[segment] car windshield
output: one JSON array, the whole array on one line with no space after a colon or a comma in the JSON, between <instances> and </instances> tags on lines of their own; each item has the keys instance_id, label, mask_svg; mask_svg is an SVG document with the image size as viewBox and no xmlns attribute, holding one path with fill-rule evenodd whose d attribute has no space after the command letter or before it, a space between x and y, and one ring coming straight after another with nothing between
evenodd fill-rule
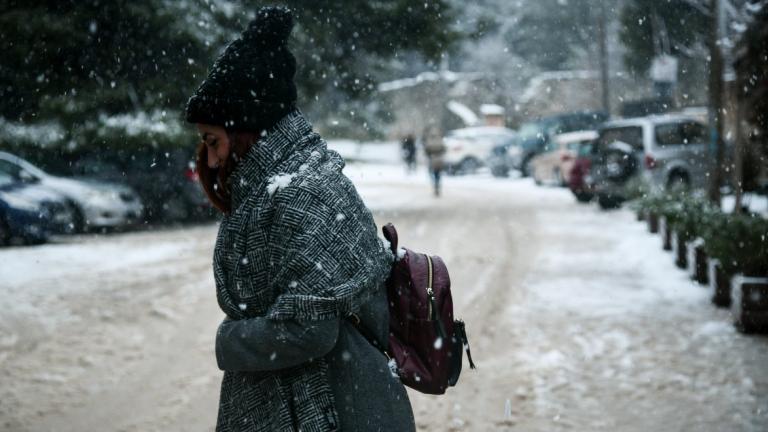
<instances>
[{"instance_id":1,"label":"car windshield","mask_svg":"<svg viewBox=\"0 0 768 432\"><path fill-rule=\"evenodd\" d=\"M0 171L0 186L5 186L14 183L14 181L13 177L8 174L4 172Z\"/></svg>"},{"instance_id":2,"label":"car windshield","mask_svg":"<svg viewBox=\"0 0 768 432\"><path fill-rule=\"evenodd\" d=\"M541 124L537 122L533 122L524 124L520 127L519 134L520 139L525 141L535 139L541 139L543 136L543 128Z\"/></svg>"},{"instance_id":3,"label":"car windshield","mask_svg":"<svg viewBox=\"0 0 768 432\"><path fill-rule=\"evenodd\" d=\"M578 155L581 156L589 156L592 152L593 145L594 141L587 141L589 142L580 143L578 149Z\"/></svg>"}]
</instances>

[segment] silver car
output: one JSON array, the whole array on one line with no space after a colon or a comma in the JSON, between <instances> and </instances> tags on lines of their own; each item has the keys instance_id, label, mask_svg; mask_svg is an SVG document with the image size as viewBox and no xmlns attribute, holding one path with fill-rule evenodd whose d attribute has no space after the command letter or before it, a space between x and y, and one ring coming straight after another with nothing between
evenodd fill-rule
<instances>
[{"instance_id":1,"label":"silver car","mask_svg":"<svg viewBox=\"0 0 768 432\"><path fill-rule=\"evenodd\" d=\"M138 222L141 218L143 211L143 205L134 190L127 185L53 176L47 173L21 158L5 152L0 152L0 160L18 166L20 178L25 181L38 183L63 195L69 202L75 214L74 221L74 232L81 232L91 228L117 228Z\"/></svg>"},{"instance_id":2,"label":"silver car","mask_svg":"<svg viewBox=\"0 0 768 432\"><path fill-rule=\"evenodd\" d=\"M705 124L690 116L670 114L618 120L605 123L600 129L593 160L592 176L600 204L605 207L616 207L623 199L623 187L632 177L641 176L653 189L668 189L678 187L705 188L708 180L707 173L712 158L708 152L708 132Z\"/></svg>"}]
</instances>

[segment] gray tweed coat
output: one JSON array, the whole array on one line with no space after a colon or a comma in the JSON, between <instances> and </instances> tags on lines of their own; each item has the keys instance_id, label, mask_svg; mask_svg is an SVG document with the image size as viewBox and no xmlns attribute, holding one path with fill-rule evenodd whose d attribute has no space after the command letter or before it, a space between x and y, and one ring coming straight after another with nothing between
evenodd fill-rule
<instances>
[{"instance_id":1,"label":"gray tweed coat","mask_svg":"<svg viewBox=\"0 0 768 432\"><path fill-rule=\"evenodd\" d=\"M412 413L403 385L389 374L385 357L375 350L345 319L353 313L364 317L364 324L386 341L386 301L383 288L393 257L379 239L372 217L348 179L341 172L345 162L329 149L297 110L284 117L271 132L250 149L230 178L234 211L223 218L214 250L214 274L219 305L228 317L217 334L217 359L224 372L216 431L299 431L366 430L414 430Z\"/></svg>"}]
</instances>

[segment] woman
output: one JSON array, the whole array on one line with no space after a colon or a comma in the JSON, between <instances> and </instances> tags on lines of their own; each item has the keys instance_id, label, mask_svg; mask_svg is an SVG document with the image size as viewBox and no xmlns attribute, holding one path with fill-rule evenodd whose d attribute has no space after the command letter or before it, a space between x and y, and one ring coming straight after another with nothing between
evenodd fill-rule
<instances>
[{"instance_id":1,"label":"woman","mask_svg":"<svg viewBox=\"0 0 768 432\"><path fill-rule=\"evenodd\" d=\"M229 45L187 105L187 121L196 124L202 138L197 161L201 182L212 203L224 213L214 251L213 263L218 302L227 317L219 327L216 340L217 362L224 372L216 431L322 431L415 430L412 412L404 387L389 369L387 358L360 333L364 331L385 347L388 333L388 311L384 284L394 257L378 238L374 221L349 180L341 172L345 162L326 145L296 108L295 60L286 45L293 23L287 8L262 8L240 37Z\"/></svg>"},{"instance_id":2,"label":"woman","mask_svg":"<svg viewBox=\"0 0 768 432\"><path fill-rule=\"evenodd\" d=\"M433 184L434 195L439 198L441 191L441 175L444 168L444 156L447 150L445 145L439 128L435 126L430 126L425 131L422 139L424 150L429 162L429 169Z\"/></svg>"}]
</instances>

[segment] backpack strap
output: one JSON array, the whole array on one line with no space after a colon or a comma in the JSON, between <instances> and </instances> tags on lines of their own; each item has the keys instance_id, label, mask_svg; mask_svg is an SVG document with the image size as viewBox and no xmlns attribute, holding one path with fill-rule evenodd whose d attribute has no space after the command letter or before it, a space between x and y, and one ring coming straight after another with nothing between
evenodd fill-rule
<instances>
[{"instance_id":1,"label":"backpack strap","mask_svg":"<svg viewBox=\"0 0 768 432\"><path fill-rule=\"evenodd\" d=\"M382 227L383 234L386 240L388 240L390 243L391 250L393 254L397 255L398 243L398 235L396 229L392 223L388 223Z\"/></svg>"}]
</instances>

